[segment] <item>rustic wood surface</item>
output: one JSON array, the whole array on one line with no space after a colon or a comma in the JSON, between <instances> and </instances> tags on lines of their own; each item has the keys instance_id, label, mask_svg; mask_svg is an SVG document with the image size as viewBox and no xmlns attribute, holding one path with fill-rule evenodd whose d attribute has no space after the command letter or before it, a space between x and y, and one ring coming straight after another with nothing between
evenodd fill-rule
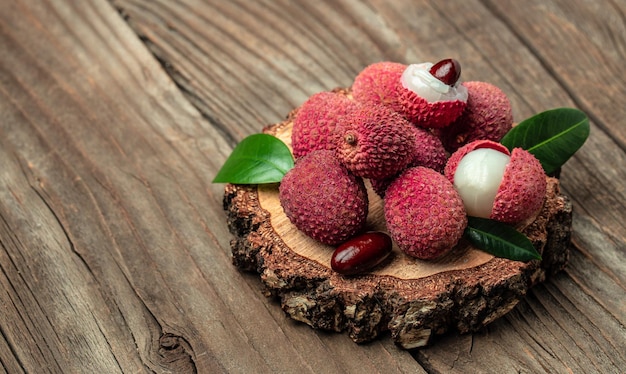
<instances>
[{"instance_id":1,"label":"rustic wood surface","mask_svg":"<svg viewBox=\"0 0 626 374\"><path fill-rule=\"evenodd\" d=\"M605 0L330 1L164 0L0 0L0 362L6 373L57 373L382 372L507 372L620 373L626 366L626 95L626 79L621 68L626 57L626 0ZM404 62L428 61L453 56L462 62L464 79L490 81L509 94L517 121L549 107L579 107L591 117L591 136L583 148L563 168L560 185L575 207L570 263L565 270L535 288L513 311L477 334L444 334L431 347L407 352L396 347L388 337L363 345L354 344L346 334L322 333L286 318L276 301L263 296L257 276L236 270L231 262L228 230L222 204L224 186L210 181L237 142L268 124L277 123L314 92L350 85L354 76L369 63L384 60Z\"/></svg>"}]
</instances>

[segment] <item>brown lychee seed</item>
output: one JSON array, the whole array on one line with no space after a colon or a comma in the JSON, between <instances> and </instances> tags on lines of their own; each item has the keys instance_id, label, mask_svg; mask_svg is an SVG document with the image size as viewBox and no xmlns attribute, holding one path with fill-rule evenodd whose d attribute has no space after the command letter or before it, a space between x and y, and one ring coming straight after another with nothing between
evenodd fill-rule
<instances>
[{"instance_id":1,"label":"brown lychee seed","mask_svg":"<svg viewBox=\"0 0 626 374\"><path fill-rule=\"evenodd\" d=\"M444 83L451 86L455 85L459 79L461 74L461 65L457 60L448 58L440 61L434 64L429 70L432 75Z\"/></svg>"},{"instance_id":2,"label":"brown lychee seed","mask_svg":"<svg viewBox=\"0 0 626 374\"><path fill-rule=\"evenodd\" d=\"M356 106L344 116L345 124L341 129L345 132L340 136L343 140L337 148L337 154L340 161L351 171L356 175L365 178L383 179L395 175L408 166L414 157L415 134L412 130L412 124L399 114L382 105L361 105Z\"/></svg>"},{"instance_id":3,"label":"brown lychee seed","mask_svg":"<svg viewBox=\"0 0 626 374\"><path fill-rule=\"evenodd\" d=\"M293 168L286 173L279 186L279 200L288 219L301 231L310 237L324 244L336 245L345 241L361 231L364 227L368 211L368 196L363 180L349 172L337 159L334 151L326 150L315 150L298 159Z\"/></svg>"},{"instance_id":4,"label":"brown lychee seed","mask_svg":"<svg viewBox=\"0 0 626 374\"><path fill-rule=\"evenodd\" d=\"M431 169L423 167L414 167L408 169L395 179L387 189L384 200L384 211L386 224L392 238L403 252L410 256L427 260L439 258L450 252L461 238L467 225L467 218L461 198L450 182L441 174Z\"/></svg>"},{"instance_id":5,"label":"brown lychee seed","mask_svg":"<svg viewBox=\"0 0 626 374\"><path fill-rule=\"evenodd\" d=\"M390 255L392 251L392 240L390 236L383 232L375 231L365 233L354 237L343 243L336 248L331 258L331 268L338 273L346 275L352 275L365 272L373 268L378 265Z\"/></svg>"}]
</instances>

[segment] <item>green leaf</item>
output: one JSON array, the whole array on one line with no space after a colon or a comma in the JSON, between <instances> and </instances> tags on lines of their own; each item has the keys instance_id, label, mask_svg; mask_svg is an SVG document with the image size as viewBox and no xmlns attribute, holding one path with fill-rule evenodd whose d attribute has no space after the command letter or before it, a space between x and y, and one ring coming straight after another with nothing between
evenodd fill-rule
<instances>
[{"instance_id":1,"label":"green leaf","mask_svg":"<svg viewBox=\"0 0 626 374\"><path fill-rule=\"evenodd\" d=\"M547 174L551 174L564 164L584 143L589 135L589 119L582 111L572 108L557 108L537 114L521 122L513 128L501 139L501 143L511 151L517 147L527 150L539 160Z\"/></svg>"},{"instance_id":2,"label":"green leaf","mask_svg":"<svg viewBox=\"0 0 626 374\"><path fill-rule=\"evenodd\" d=\"M294 166L294 159L287 145L279 139L271 135L260 133L251 135L243 139L235 148L215 177L212 183L256 184L273 183L280 182L285 174Z\"/></svg>"},{"instance_id":3,"label":"green leaf","mask_svg":"<svg viewBox=\"0 0 626 374\"><path fill-rule=\"evenodd\" d=\"M509 225L496 221L488 219L475 217L468 217L468 225L464 234L467 239L477 248L496 256L518 261L527 261L535 259L541 259L541 256L534 247L531 241L523 234L519 232Z\"/></svg>"}]
</instances>

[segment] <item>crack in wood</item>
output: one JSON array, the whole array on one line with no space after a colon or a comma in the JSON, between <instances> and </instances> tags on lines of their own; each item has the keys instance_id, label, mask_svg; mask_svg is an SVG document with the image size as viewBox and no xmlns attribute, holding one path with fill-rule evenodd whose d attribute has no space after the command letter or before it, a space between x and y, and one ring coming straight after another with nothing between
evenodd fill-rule
<instances>
[{"instance_id":1,"label":"crack in wood","mask_svg":"<svg viewBox=\"0 0 626 374\"><path fill-rule=\"evenodd\" d=\"M162 358L164 363L170 368L176 372L197 373L197 369L193 357L193 351L187 340L181 336L179 336L169 333L164 333L159 339L159 344L158 355Z\"/></svg>"},{"instance_id":2,"label":"crack in wood","mask_svg":"<svg viewBox=\"0 0 626 374\"><path fill-rule=\"evenodd\" d=\"M135 33L139 39L146 47L168 76L189 102L199 113L223 138L227 144L234 148L240 140L231 133L230 128L216 118L207 107L204 100L189 86L189 79L182 74L168 59L165 52L145 33L143 33L139 27L135 25L130 14L122 6L113 5L123 19ZM177 32L173 27L167 26L169 32Z\"/></svg>"}]
</instances>

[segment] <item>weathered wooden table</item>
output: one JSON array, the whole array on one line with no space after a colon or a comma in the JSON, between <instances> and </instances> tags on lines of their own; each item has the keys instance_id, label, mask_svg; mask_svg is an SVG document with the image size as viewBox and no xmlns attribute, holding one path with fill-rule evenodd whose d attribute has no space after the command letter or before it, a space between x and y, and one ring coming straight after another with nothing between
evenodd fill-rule
<instances>
[{"instance_id":1,"label":"weathered wooden table","mask_svg":"<svg viewBox=\"0 0 626 374\"><path fill-rule=\"evenodd\" d=\"M56 373L381 372L532 372L617 373L626 370L626 83L623 67L626 54L626 1L544 0L520 1L356 1L88 0L1 0L0 19L0 361L6 372ZM320 332L286 318L276 301L263 296L258 276L238 271L231 263L230 238L222 205L223 186L210 181L239 140L279 120L313 93L351 84L355 75L372 61L391 60L405 63L430 61L453 56L462 62L464 79L491 81L510 95L517 120L552 107L573 106L587 112L593 125L586 145L562 168L562 187L575 206L570 262L566 270L533 289L513 311L477 334L447 333L428 347L412 351L400 350L388 337L360 346L343 334Z\"/></svg>"}]
</instances>

